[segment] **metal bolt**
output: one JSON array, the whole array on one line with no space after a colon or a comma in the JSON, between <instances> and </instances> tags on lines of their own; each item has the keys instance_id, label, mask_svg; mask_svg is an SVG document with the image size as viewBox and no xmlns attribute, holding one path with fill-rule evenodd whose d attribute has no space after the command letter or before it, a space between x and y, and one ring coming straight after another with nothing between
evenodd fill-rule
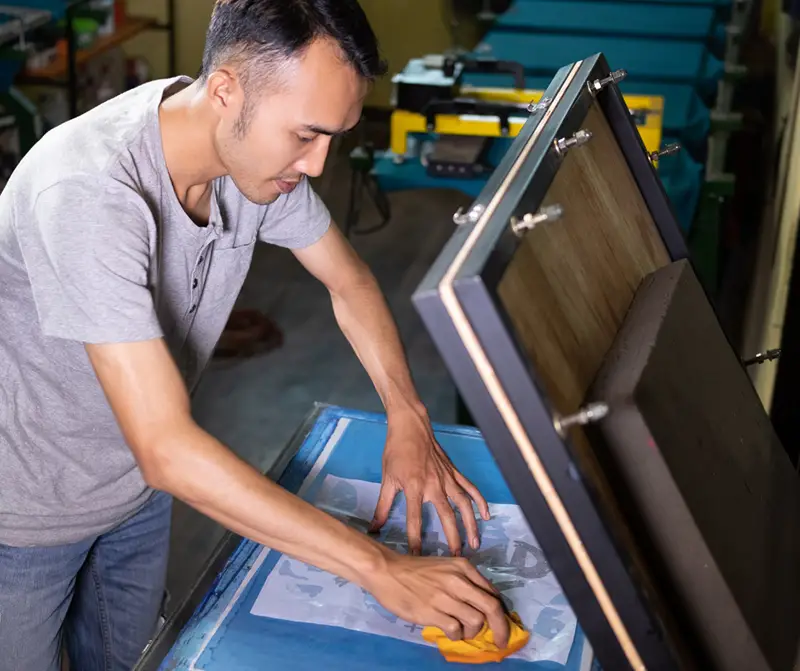
<instances>
[{"instance_id":1,"label":"metal bolt","mask_svg":"<svg viewBox=\"0 0 800 671\"><path fill-rule=\"evenodd\" d=\"M542 111L546 110L552 102L552 99L548 97L542 97L538 103L531 102L528 106L527 110L531 113Z\"/></svg>"},{"instance_id":2,"label":"metal bolt","mask_svg":"<svg viewBox=\"0 0 800 671\"><path fill-rule=\"evenodd\" d=\"M773 349L758 354L754 357L743 362L744 366L748 367L755 364L761 364L768 361L772 361L780 358L782 350L780 349Z\"/></svg>"},{"instance_id":3,"label":"metal bolt","mask_svg":"<svg viewBox=\"0 0 800 671\"><path fill-rule=\"evenodd\" d=\"M675 154L679 152L682 148L679 143L674 143L669 145L668 145L663 149L659 151L655 151L650 153L650 160L654 162L663 157Z\"/></svg>"},{"instance_id":4,"label":"metal bolt","mask_svg":"<svg viewBox=\"0 0 800 671\"><path fill-rule=\"evenodd\" d=\"M599 92L610 84L617 84L627 77L627 71L623 69L619 69L612 72L606 77L602 79L598 79L588 84L590 92L594 95Z\"/></svg>"},{"instance_id":5,"label":"metal bolt","mask_svg":"<svg viewBox=\"0 0 800 671\"><path fill-rule=\"evenodd\" d=\"M461 206L453 216L453 222L459 226L477 222L481 215L486 208L482 205L474 205L466 214Z\"/></svg>"},{"instance_id":6,"label":"metal bolt","mask_svg":"<svg viewBox=\"0 0 800 671\"><path fill-rule=\"evenodd\" d=\"M574 426L583 426L600 420L607 416L609 412L609 408L607 404L603 403L594 403L583 408L576 413L562 418L558 418L554 420L554 426L557 432L563 437L567 430Z\"/></svg>"},{"instance_id":7,"label":"metal bolt","mask_svg":"<svg viewBox=\"0 0 800 671\"><path fill-rule=\"evenodd\" d=\"M564 153L569 149L576 146L580 146L588 142L592 136L592 132L582 129L575 133L571 138L561 138L555 141L555 146L556 152L560 154Z\"/></svg>"},{"instance_id":8,"label":"metal bolt","mask_svg":"<svg viewBox=\"0 0 800 671\"><path fill-rule=\"evenodd\" d=\"M521 237L524 232L532 230L541 223L548 221L553 221L559 219L563 214L563 206L557 204L544 207L536 214L526 213L520 220L516 217L512 217L510 222L512 230L515 234Z\"/></svg>"}]
</instances>

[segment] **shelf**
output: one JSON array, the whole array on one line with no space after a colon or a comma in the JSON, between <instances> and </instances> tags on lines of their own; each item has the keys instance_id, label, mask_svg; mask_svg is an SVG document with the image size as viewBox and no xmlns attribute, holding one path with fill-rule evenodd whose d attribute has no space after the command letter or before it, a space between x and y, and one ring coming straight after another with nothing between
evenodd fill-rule
<instances>
[{"instance_id":1,"label":"shelf","mask_svg":"<svg viewBox=\"0 0 800 671\"><path fill-rule=\"evenodd\" d=\"M127 17L124 23L118 26L113 34L98 36L89 48L78 50L76 54L76 65L80 67L95 57L107 51L124 43L143 32L157 26L157 20L153 18ZM68 60L66 54L61 54L51 64L43 68L23 71L22 76L37 79L48 79L55 80L64 78L68 76Z\"/></svg>"},{"instance_id":2,"label":"shelf","mask_svg":"<svg viewBox=\"0 0 800 671\"><path fill-rule=\"evenodd\" d=\"M47 24L52 20L52 14L47 11L35 9L28 9L11 5L0 4L0 38L0 46L20 40L21 36L29 31Z\"/></svg>"}]
</instances>

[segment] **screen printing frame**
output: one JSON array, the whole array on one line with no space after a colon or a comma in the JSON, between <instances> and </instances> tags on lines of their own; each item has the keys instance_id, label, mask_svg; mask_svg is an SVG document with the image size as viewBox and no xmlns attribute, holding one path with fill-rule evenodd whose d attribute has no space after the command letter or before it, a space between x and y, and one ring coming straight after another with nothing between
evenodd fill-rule
<instances>
[{"instance_id":1,"label":"screen printing frame","mask_svg":"<svg viewBox=\"0 0 800 671\"><path fill-rule=\"evenodd\" d=\"M612 520L603 515L591 475L581 470L568 434L557 430L557 415L510 325L510 320L496 295L497 286L521 240L509 223L525 213L538 212L564 156L556 150L558 140L575 135L596 100L606 119L661 238L670 261L689 258L686 245L668 199L618 87L612 83L596 89L592 84L609 78L611 71L602 53L559 69L535 114L531 116L468 213L453 218L460 225L412 298L474 419L481 430L511 490L533 528L603 668L676 669L685 664L693 643L665 627L670 614L648 589L633 558L621 542Z\"/></svg>"},{"instance_id":2,"label":"screen printing frame","mask_svg":"<svg viewBox=\"0 0 800 671\"><path fill-rule=\"evenodd\" d=\"M225 567L229 559L245 539L234 532L226 531L223 537L214 548L189 592L171 614L145 650L132 671L157 671L178 640L184 628L210 591ZM278 481L299 451L322 413L330 405L323 403L315 403L273 464L264 474L272 481Z\"/></svg>"}]
</instances>

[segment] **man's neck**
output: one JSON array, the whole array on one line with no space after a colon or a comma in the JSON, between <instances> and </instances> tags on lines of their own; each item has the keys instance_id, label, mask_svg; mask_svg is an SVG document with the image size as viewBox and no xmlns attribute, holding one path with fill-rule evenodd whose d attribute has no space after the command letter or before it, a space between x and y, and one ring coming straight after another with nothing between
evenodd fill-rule
<instances>
[{"instance_id":1,"label":"man's neck","mask_svg":"<svg viewBox=\"0 0 800 671\"><path fill-rule=\"evenodd\" d=\"M213 122L203 102L203 91L195 82L165 99L159 109L162 144L167 168L177 197L189 214L204 210L209 198L212 180L225 174L225 169L220 163L213 144Z\"/></svg>"}]
</instances>

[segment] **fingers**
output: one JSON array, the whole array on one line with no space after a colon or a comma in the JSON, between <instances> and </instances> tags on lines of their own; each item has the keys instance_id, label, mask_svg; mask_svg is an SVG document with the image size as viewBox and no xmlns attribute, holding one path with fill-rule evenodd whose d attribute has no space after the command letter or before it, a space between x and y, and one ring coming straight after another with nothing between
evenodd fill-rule
<instances>
[{"instance_id":1,"label":"fingers","mask_svg":"<svg viewBox=\"0 0 800 671\"><path fill-rule=\"evenodd\" d=\"M443 613L437 613L436 618L431 622L432 626L440 628L448 638L453 641L463 640L464 636L464 633L462 625L460 621Z\"/></svg>"},{"instance_id":2,"label":"fingers","mask_svg":"<svg viewBox=\"0 0 800 671\"><path fill-rule=\"evenodd\" d=\"M451 498L460 511L462 520L464 524L469 544L473 550L478 550L480 546L480 542L477 522L474 513L471 500L464 492L460 490L452 495Z\"/></svg>"},{"instance_id":3,"label":"fingers","mask_svg":"<svg viewBox=\"0 0 800 671\"><path fill-rule=\"evenodd\" d=\"M482 518L487 521L490 519L489 505L476 486L471 483L471 482L458 471L454 473L456 481L465 492L474 500L478 507L479 512ZM470 511L470 516L472 516L472 511ZM464 514L462 510L462 517Z\"/></svg>"},{"instance_id":4,"label":"fingers","mask_svg":"<svg viewBox=\"0 0 800 671\"><path fill-rule=\"evenodd\" d=\"M422 495L415 492L405 491L407 509L406 513L407 523L407 530L409 549L411 555L418 556L421 554L422 546L422 509L423 499Z\"/></svg>"},{"instance_id":5,"label":"fingers","mask_svg":"<svg viewBox=\"0 0 800 671\"><path fill-rule=\"evenodd\" d=\"M495 644L501 649L505 649L508 645L510 634L509 622L501 603L495 598L487 595L480 598L487 599L492 602L485 605L474 605L484 613L490 629L492 632Z\"/></svg>"},{"instance_id":6,"label":"fingers","mask_svg":"<svg viewBox=\"0 0 800 671\"><path fill-rule=\"evenodd\" d=\"M454 597L447 595L442 595L437 608L454 621L449 623L450 631L441 628L451 640L472 639L476 637L483 627L486 620L483 613L458 597Z\"/></svg>"},{"instance_id":7,"label":"fingers","mask_svg":"<svg viewBox=\"0 0 800 671\"><path fill-rule=\"evenodd\" d=\"M435 607L459 621L465 638L474 638L486 622L492 631L495 643L502 649L507 647L510 634L509 625L504 608L494 589L488 584L488 590L478 583L486 582L474 568L465 560L457 560L458 573L452 575L447 584L446 590L436 600Z\"/></svg>"},{"instance_id":8,"label":"fingers","mask_svg":"<svg viewBox=\"0 0 800 671\"><path fill-rule=\"evenodd\" d=\"M370 526L369 532L374 533L381 529L387 522L394 500L399 490L396 485L388 484L384 481L381 486L378 502L374 513L373 520Z\"/></svg>"},{"instance_id":9,"label":"fingers","mask_svg":"<svg viewBox=\"0 0 800 671\"><path fill-rule=\"evenodd\" d=\"M461 540L456 518L455 514L446 497L442 496L433 500L434 505L440 518L450 551L453 556L461 556Z\"/></svg>"},{"instance_id":10,"label":"fingers","mask_svg":"<svg viewBox=\"0 0 800 671\"><path fill-rule=\"evenodd\" d=\"M471 575L472 571L465 571L471 581L470 589L464 589L462 598L481 614L488 624L493 634L495 643L502 649L507 646L510 634L509 626L504 607L496 591L477 571L473 570L480 580ZM478 582L484 582L488 584L488 591Z\"/></svg>"}]
</instances>

